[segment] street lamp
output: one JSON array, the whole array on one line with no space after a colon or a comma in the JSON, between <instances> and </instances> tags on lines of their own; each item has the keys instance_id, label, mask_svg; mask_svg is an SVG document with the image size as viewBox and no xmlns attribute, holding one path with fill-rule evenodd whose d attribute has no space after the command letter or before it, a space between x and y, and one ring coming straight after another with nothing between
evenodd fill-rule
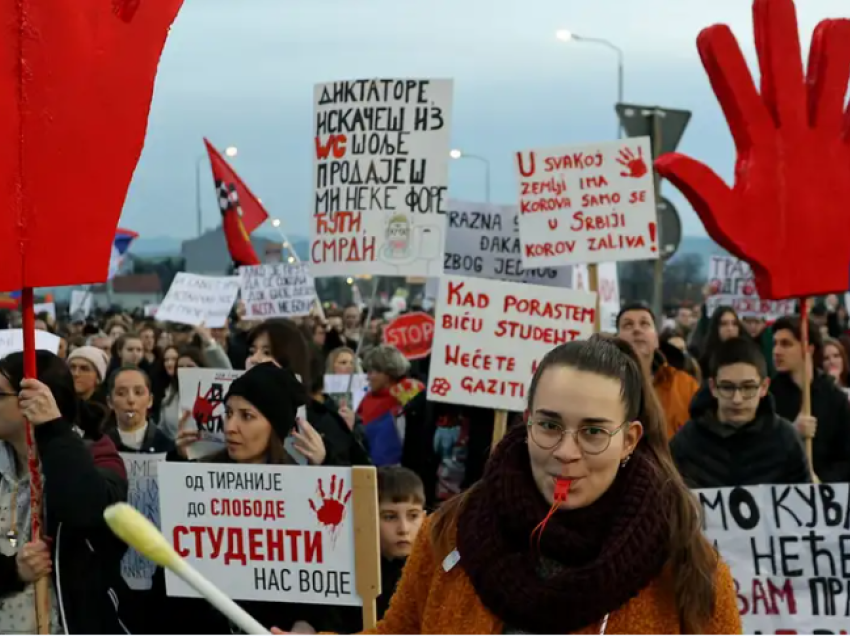
<instances>
[{"instance_id":1,"label":"street lamp","mask_svg":"<svg viewBox=\"0 0 850 636\"><path fill-rule=\"evenodd\" d=\"M624 53L622 49L606 39L580 36L566 29L561 29L556 31L556 38L561 41L568 42L572 41L599 45L613 51L617 56L618 65L617 88L617 103L623 103L624 95ZM618 137L622 137L622 128L618 118Z\"/></svg>"},{"instance_id":2,"label":"street lamp","mask_svg":"<svg viewBox=\"0 0 850 636\"><path fill-rule=\"evenodd\" d=\"M272 226L276 228L278 228L279 227L281 223L280 219L279 219L276 218L272 220Z\"/></svg>"},{"instance_id":3,"label":"street lamp","mask_svg":"<svg viewBox=\"0 0 850 636\"><path fill-rule=\"evenodd\" d=\"M203 213L201 201L201 171L203 162L209 155L203 154L196 157L196 204L197 226L197 233L199 237L203 232L203 222L202 215ZM238 154L238 148L234 146L228 146L225 150L225 155L230 158L235 158Z\"/></svg>"},{"instance_id":4,"label":"street lamp","mask_svg":"<svg viewBox=\"0 0 850 636\"><path fill-rule=\"evenodd\" d=\"M459 149L452 149L449 154L451 158L455 160L464 159L471 159L483 163L485 170L485 187L486 201L489 205L491 201L491 191L490 164L489 160L482 156L473 154L466 153Z\"/></svg>"}]
</instances>

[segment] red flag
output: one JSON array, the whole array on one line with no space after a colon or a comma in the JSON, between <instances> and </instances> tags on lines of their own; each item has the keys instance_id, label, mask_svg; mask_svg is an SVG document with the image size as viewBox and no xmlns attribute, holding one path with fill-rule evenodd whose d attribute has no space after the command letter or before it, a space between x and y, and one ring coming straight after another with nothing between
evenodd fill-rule
<instances>
[{"instance_id":1,"label":"red flag","mask_svg":"<svg viewBox=\"0 0 850 636\"><path fill-rule=\"evenodd\" d=\"M213 177L216 183L221 182L235 189L238 198L239 214L245 231L250 235L258 227L268 219L269 215L257 198L209 141L204 139L209 155Z\"/></svg>"},{"instance_id":2,"label":"red flag","mask_svg":"<svg viewBox=\"0 0 850 636\"><path fill-rule=\"evenodd\" d=\"M97 283L106 280L115 230L144 141L157 66L170 27L183 0L75 0L69 3L52 0L20 0L0 3L0 22L6 26L0 49L0 143L0 251L4 258L0 273L0 289ZM71 249L75 257L66 258Z\"/></svg>"}]
</instances>

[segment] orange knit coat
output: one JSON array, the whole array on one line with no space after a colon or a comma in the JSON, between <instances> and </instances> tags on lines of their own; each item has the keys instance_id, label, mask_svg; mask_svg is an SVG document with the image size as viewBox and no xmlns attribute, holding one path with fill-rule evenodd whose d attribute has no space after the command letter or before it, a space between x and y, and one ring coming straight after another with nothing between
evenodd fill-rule
<instances>
[{"instance_id":1,"label":"orange knit coat","mask_svg":"<svg viewBox=\"0 0 850 636\"><path fill-rule=\"evenodd\" d=\"M413 550L406 564L401 580L387 612L374 631L366 633L383 634L503 634L505 625L483 605L459 563L447 572L443 568L441 558L434 554L430 539L430 524L426 521L420 531ZM670 575L664 575L652 583L635 598L610 615L606 634L681 634ZM703 633L708 634L742 634L742 628L732 576L727 566L722 562L715 580L716 608L711 623ZM587 634L600 634L601 622L576 633Z\"/></svg>"}]
</instances>

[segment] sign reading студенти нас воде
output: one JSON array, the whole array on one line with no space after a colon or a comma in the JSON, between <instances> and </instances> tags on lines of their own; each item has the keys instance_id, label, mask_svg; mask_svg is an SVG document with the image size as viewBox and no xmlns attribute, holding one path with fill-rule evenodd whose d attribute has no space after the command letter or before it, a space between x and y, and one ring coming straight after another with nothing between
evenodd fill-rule
<instances>
[{"instance_id":1,"label":"sign reading \u0441\u0442\u0443\u0434\u0435\u043d\u0442\u0438 \u043d\u0430\u0441 \u0432\u043e\u0434\u0435","mask_svg":"<svg viewBox=\"0 0 850 636\"><path fill-rule=\"evenodd\" d=\"M373 79L319 84L314 87L315 119L315 150L313 171L315 192L311 221L311 273L317 277L348 275L436 276L441 275L445 235L452 90L452 80Z\"/></svg>"}]
</instances>

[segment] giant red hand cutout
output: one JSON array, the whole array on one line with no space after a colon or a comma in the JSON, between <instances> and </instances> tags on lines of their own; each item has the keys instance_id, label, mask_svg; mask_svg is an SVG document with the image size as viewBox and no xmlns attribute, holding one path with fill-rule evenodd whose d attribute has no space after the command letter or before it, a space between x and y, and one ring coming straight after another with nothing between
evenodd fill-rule
<instances>
[{"instance_id":1,"label":"giant red hand cutout","mask_svg":"<svg viewBox=\"0 0 850 636\"><path fill-rule=\"evenodd\" d=\"M793 0L754 0L753 9L755 38L762 80L759 95L735 37L726 25L716 25L702 31L697 42L702 61L727 120L737 149L734 187L730 189L708 166L676 153L660 157L655 164L660 174L670 180L690 201L710 236L720 245L752 266L760 296L774 300L846 291L850 286L850 109L845 113L844 101L850 76L850 20L824 20L813 34L807 75L804 69Z\"/></svg>"},{"instance_id":2,"label":"giant red hand cutout","mask_svg":"<svg viewBox=\"0 0 850 636\"><path fill-rule=\"evenodd\" d=\"M114 235L124 200L143 145L156 70L168 31L183 0L17 0L0 4L0 20L4 25L4 36L0 48L0 145L0 255L0 290L101 282L106 281Z\"/></svg>"}]
</instances>

